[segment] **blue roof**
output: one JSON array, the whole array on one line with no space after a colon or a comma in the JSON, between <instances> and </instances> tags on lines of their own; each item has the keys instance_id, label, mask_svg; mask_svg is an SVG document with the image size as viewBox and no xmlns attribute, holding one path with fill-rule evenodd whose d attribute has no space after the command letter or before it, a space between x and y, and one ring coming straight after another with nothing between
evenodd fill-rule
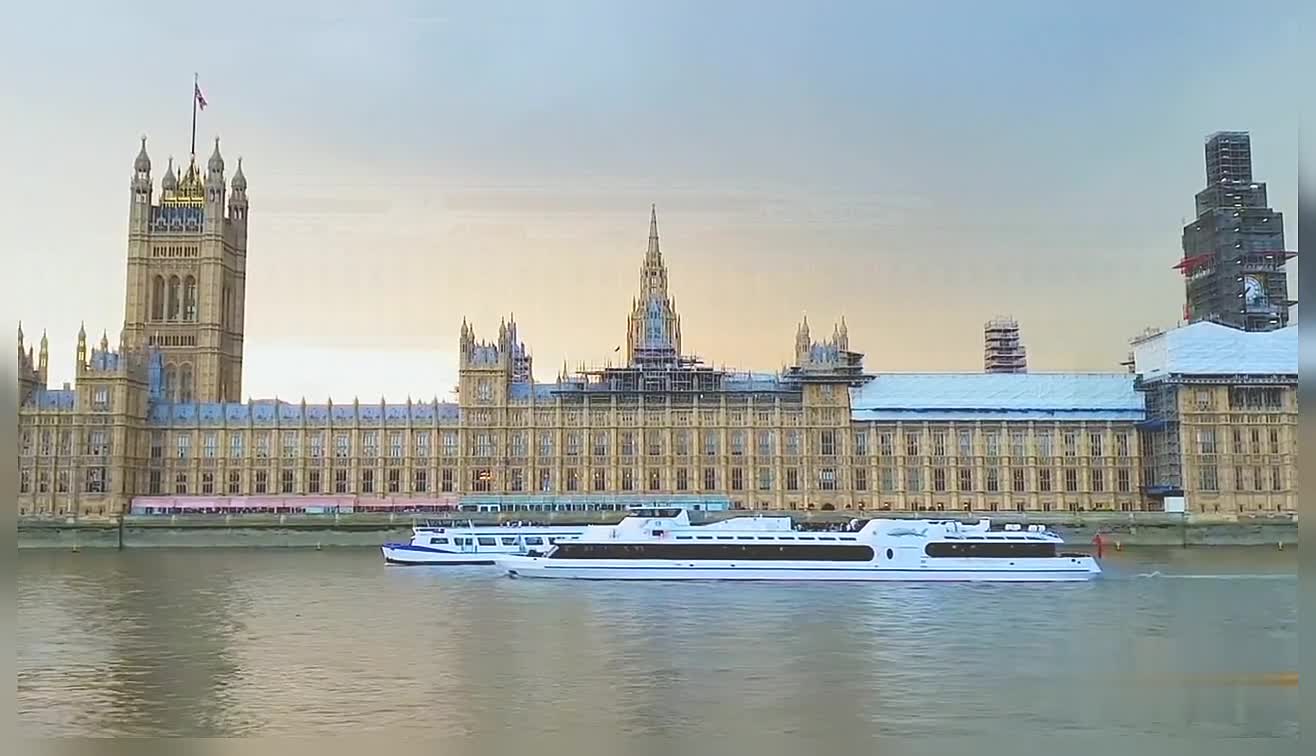
<instances>
[{"instance_id":1,"label":"blue roof","mask_svg":"<svg viewBox=\"0 0 1316 756\"><path fill-rule=\"evenodd\" d=\"M1007 420L1138 421L1144 417L1143 395L1134 389L1134 376L1120 373L1042 373L1022 374L937 373L933 374L883 374L851 392L852 418L858 420L895 421L1003 421Z\"/></svg>"},{"instance_id":2,"label":"blue roof","mask_svg":"<svg viewBox=\"0 0 1316 756\"><path fill-rule=\"evenodd\" d=\"M769 392L782 390L785 386L777 374L770 373L742 373L729 375L723 380L723 388L728 391L741 392Z\"/></svg>"},{"instance_id":3,"label":"blue roof","mask_svg":"<svg viewBox=\"0 0 1316 756\"><path fill-rule=\"evenodd\" d=\"M509 386L508 393L509 399L521 401L530 399L533 395L535 402L544 401L551 401L555 391L559 388L557 383L514 383Z\"/></svg>"},{"instance_id":4,"label":"blue roof","mask_svg":"<svg viewBox=\"0 0 1316 756\"><path fill-rule=\"evenodd\" d=\"M53 409L64 410L73 409L75 405L75 392L71 390L61 390L39 389L27 401L27 406L34 406L40 409Z\"/></svg>"},{"instance_id":5,"label":"blue roof","mask_svg":"<svg viewBox=\"0 0 1316 756\"><path fill-rule=\"evenodd\" d=\"M274 425L276 416L280 423L298 424L305 417L306 422L315 425L328 423L331 416L334 422L353 423L358 415L361 421L379 423L381 416L381 404L346 405L306 404L267 400L259 400L248 403L154 403L151 408L149 422L155 425L187 424L198 422L203 425L241 424ZM435 419L444 420L455 420L459 414L457 404L438 402L419 403L383 405L382 416L390 423L405 424L410 416L412 422L431 422Z\"/></svg>"}]
</instances>

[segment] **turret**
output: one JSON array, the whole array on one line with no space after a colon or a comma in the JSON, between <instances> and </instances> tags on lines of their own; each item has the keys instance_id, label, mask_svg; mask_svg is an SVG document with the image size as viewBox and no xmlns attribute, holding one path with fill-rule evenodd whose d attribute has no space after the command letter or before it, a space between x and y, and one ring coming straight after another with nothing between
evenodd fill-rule
<instances>
[{"instance_id":1,"label":"turret","mask_svg":"<svg viewBox=\"0 0 1316 756\"><path fill-rule=\"evenodd\" d=\"M48 338L44 328L39 346L37 373L39 384L43 387L48 386L48 366L49 362L48 345Z\"/></svg>"},{"instance_id":2,"label":"turret","mask_svg":"<svg viewBox=\"0 0 1316 756\"><path fill-rule=\"evenodd\" d=\"M204 219L204 224L207 231L216 231L220 229L224 215L225 203L224 161L220 153L219 138L216 137L212 153L207 163L207 170L205 182L205 199L206 207Z\"/></svg>"},{"instance_id":3,"label":"turret","mask_svg":"<svg viewBox=\"0 0 1316 756\"><path fill-rule=\"evenodd\" d=\"M248 211L247 183L242 166L242 158L239 156L236 170L231 183L232 194L229 199L229 212L230 218L233 222L245 225Z\"/></svg>"},{"instance_id":4,"label":"turret","mask_svg":"<svg viewBox=\"0 0 1316 756\"><path fill-rule=\"evenodd\" d=\"M146 147L146 136L141 136L141 148L134 161L132 177L130 187L130 230L135 231L144 231L149 223L152 200L151 163Z\"/></svg>"},{"instance_id":5,"label":"turret","mask_svg":"<svg viewBox=\"0 0 1316 756\"><path fill-rule=\"evenodd\" d=\"M87 347L85 327L85 323L80 325L80 327L77 338L77 342L75 358L78 369L85 368L88 363Z\"/></svg>"}]
</instances>

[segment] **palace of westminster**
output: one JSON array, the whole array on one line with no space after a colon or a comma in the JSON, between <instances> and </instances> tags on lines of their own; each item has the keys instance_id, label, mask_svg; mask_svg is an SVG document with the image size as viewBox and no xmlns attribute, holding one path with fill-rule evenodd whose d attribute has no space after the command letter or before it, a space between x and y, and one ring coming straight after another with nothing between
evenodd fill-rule
<instances>
[{"instance_id":1,"label":"palace of westminster","mask_svg":"<svg viewBox=\"0 0 1316 756\"><path fill-rule=\"evenodd\" d=\"M1136 339L1128 370L1108 373L866 373L843 320L820 339L805 318L794 335L794 364L775 374L717 370L685 355L653 213L634 305L627 320L626 363L536 382L529 353L512 321L499 324L496 340L483 341L465 321L460 328L458 400L400 403L241 401L248 216L247 182L240 161L230 178L217 141L203 171L194 157L178 176L171 161L156 189L144 137L130 181L126 306L117 346L79 333L74 384L49 388L46 335L34 355L19 327L19 515L113 517L155 498L319 498L329 502L489 502L516 509L584 502L701 501L748 509L1050 511L1157 511L1180 499L1191 513L1296 513L1297 328L1246 330L1207 318Z\"/></svg>"}]
</instances>

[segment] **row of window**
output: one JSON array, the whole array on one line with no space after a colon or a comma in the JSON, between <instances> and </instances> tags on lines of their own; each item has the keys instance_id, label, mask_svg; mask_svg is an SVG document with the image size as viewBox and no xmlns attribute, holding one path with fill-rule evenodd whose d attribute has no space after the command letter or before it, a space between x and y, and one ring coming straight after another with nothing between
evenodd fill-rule
<instances>
[{"instance_id":1,"label":"row of window","mask_svg":"<svg viewBox=\"0 0 1316 756\"><path fill-rule=\"evenodd\" d=\"M947 447L945 432L931 432L932 443L924 446L919 433L905 433L903 450L906 456L918 456L928 450L935 457L945 457L952 448L961 458L998 457L1006 450L1011 458L1053 457L1056 450L1050 431L1035 431L1031 448L1024 432L1013 432L1006 447L1000 434L990 431L983 433L984 443L975 446L971 431L962 431L958 447ZM662 456L669 443L674 456L692 456L692 431L673 430L669 441L664 431L618 432L616 448L620 456ZM593 457L608 457L614 447L612 431L597 431L590 435L587 448L583 432L565 432L561 450L565 456L582 456L587 450ZM346 431L333 433L332 452L336 458L352 457L354 439L362 457L380 457L380 431L366 430L354 434ZM431 451L431 431L413 431L409 451L405 431L387 432L387 455L397 459L405 456L428 457ZM1115 432L1113 445L1108 445L1104 433L1087 433L1086 456L1103 458L1109 450L1122 459L1130 456L1130 432ZM498 457L498 436L490 432L474 432L468 452L477 457ZM841 455L838 430L819 430L812 450L824 457ZM757 457L774 457L778 442L777 431L753 431L753 450ZM700 431L698 451L702 456L720 456L723 442L721 431ZM731 456L746 456L749 450L750 431L726 431L727 452ZM279 438L284 458L297 458L303 451L301 431L283 431ZM803 449L803 432L787 430L780 436L784 456L801 456ZM530 439L527 433L511 432L506 449L512 457L529 457ZM326 433L308 430L305 434L305 452L312 457L324 457ZM539 457L554 457L557 440L555 432L539 432L536 447ZM1079 432L1060 433L1061 457L1079 457ZM261 458L271 456L272 431L253 432L254 454ZM442 456L458 456L460 436L456 430L440 432ZM245 457L246 435L239 430L228 433L229 457ZM880 456L895 456L894 433L879 432L876 450ZM871 454L867 431L854 431L852 449L856 457ZM184 459L191 453L192 433L175 433L175 455ZM219 440L217 431L202 434L204 457L217 457ZM157 432L152 439L152 458L163 457L164 434Z\"/></svg>"},{"instance_id":2,"label":"row of window","mask_svg":"<svg viewBox=\"0 0 1316 756\"><path fill-rule=\"evenodd\" d=\"M75 476L71 470L65 469L56 471L52 476L52 470L42 469L34 471L28 468L20 468L19 492L23 494L71 493L77 489L86 493L99 494L108 492L109 476L106 467L91 467L80 471L80 475Z\"/></svg>"},{"instance_id":3,"label":"row of window","mask_svg":"<svg viewBox=\"0 0 1316 756\"><path fill-rule=\"evenodd\" d=\"M1281 431L1277 428L1265 429L1264 438L1267 443L1263 444L1263 428L1232 428L1229 435L1231 443L1230 448L1233 454L1282 454ZM1217 431L1213 427L1197 430L1197 452L1206 456L1225 452L1223 445L1218 443Z\"/></svg>"},{"instance_id":4,"label":"row of window","mask_svg":"<svg viewBox=\"0 0 1316 756\"><path fill-rule=\"evenodd\" d=\"M71 430L58 431L58 437L54 430L43 430L36 434L30 430L24 430L20 438L20 456L72 456L74 447L74 438ZM84 435L84 440L80 450L81 454L93 456L108 456L112 451L111 434L108 430L89 430Z\"/></svg>"},{"instance_id":5,"label":"row of window","mask_svg":"<svg viewBox=\"0 0 1316 756\"><path fill-rule=\"evenodd\" d=\"M1233 490L1237 492L1262 492L1267 490L1277 492L1285 490L1283 470L1281 466L1272 466L1268 469L1260 466L1249 467L1234 466ZM1217 466L1212 463L1199 467L1199 489L1208 492L1217 492L1221 490L1221 477Z\"/></svg>"}]
</instances>

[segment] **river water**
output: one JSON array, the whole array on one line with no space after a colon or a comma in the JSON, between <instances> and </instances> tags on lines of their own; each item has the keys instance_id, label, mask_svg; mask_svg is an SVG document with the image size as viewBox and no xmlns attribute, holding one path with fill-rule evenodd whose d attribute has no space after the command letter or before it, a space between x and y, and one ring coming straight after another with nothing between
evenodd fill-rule
<instances>
[{"instance_id":1,"label":"river water","mask_svg":"<svg viewBox=\"0 0 1316 756\"><path fill-rule=\"evenodd\" d=\"M1232 742L1231 752L1296 754L1299 711L1296 549L1216 548L1108 552L1102 580L1072 585L623 583L513 580L490 568L387 567L375 549L181 549L20 551L17 558L17 718L23 735L277 736L378 734L456 739L471 746L445 752L621 753L635 737L653 743L652 752L769 752L787 742L808 741L816 752L1030 753L1035 743L1123 743L1137 753L1202 752L1205 745Z\"/></svg>"}]
</instances>

